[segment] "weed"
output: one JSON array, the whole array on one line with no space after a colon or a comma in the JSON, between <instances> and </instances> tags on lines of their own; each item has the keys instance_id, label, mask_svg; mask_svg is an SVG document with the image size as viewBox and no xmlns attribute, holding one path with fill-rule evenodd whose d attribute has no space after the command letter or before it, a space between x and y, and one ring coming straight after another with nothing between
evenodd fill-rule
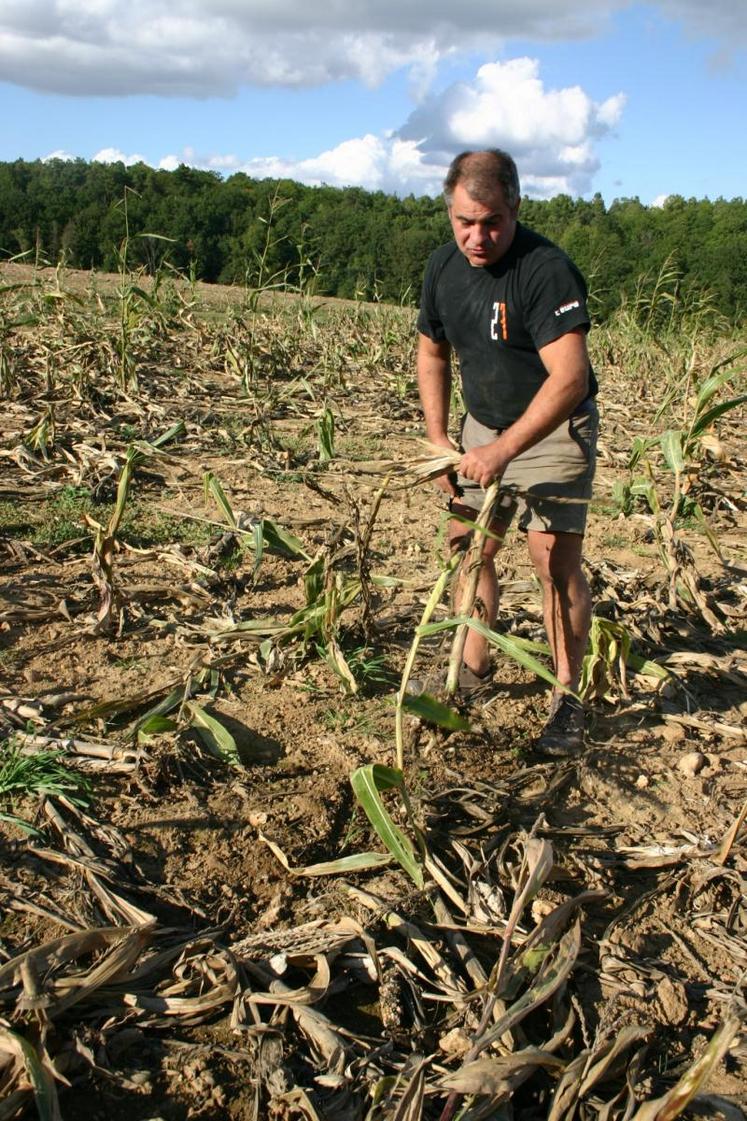
<instances>
[{"instance_id":1,"label":"weed","mask_svg":"<svg viewBox=\"0 0 747 1121\"><path fill-rule=\"evenodd\" d=\"M15 736L0 744L0 804L10 810L22 799L66 796L69 801L79 806L87 805L90 799L91 786L85 777L71 770L62 761L66 752L58 750L25 751ZM4 818L28 829L28 823L12 814L2 813Z\"/></svg>"}]
</instances>

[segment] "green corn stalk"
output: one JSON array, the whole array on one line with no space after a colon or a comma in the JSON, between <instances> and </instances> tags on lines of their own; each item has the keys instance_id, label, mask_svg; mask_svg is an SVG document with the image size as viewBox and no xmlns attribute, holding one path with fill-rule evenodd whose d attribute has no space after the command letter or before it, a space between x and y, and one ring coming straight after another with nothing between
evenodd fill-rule
<instances>
[{"instance_id":1,"label":"green corn stalk","mask_svg":"<svg viewBox=\"0 0 747 1121\"><path fill-rule=\"evenodd\" d=\"M458 565L460 558L458 554L453 554L440 574L423 610L420 624L416 631L406 660L396 701L395 714L395 740L396 766L401 772L404 768L404 714L408 705L407 688L414 666L421 639L427 631L428 624L434 612L440 603L446 588Z\"/></svg>"},{"instance_id":2,"label":"green corn stalk","mask_svg":"<svg viewBox=\"0 0 747 1121\"><path fill-rule=\"evenodd\" d=\"M620 623L597 616L593 616L589 636L589 651L583 659L579 695L586 699L605 697L609 694L615 679L619 685L621 695L628 699L627 667L631 659L631 636L625 627Z\"/></svg>"}]
</instances>

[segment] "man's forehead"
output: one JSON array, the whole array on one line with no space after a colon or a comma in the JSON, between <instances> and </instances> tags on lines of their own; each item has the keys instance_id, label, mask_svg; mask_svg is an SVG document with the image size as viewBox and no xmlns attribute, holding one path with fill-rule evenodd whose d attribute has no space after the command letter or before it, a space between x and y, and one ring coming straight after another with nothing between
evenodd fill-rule
<instances>
[{"instance_id":1,"label":"man's forehead","mask_svg":"<svg viewBox=\"0 0 747 1121\"><path fill-rule=\"evenodd\" d=\"M452 195L451 209L457 214L483 214L487 216L491 214L498 214L504 211L507 205L501 186L497 186L494 192L488 194L482 193L480 197L472 196L466 187L458 183Z\"/></svg>"}]
</instances>

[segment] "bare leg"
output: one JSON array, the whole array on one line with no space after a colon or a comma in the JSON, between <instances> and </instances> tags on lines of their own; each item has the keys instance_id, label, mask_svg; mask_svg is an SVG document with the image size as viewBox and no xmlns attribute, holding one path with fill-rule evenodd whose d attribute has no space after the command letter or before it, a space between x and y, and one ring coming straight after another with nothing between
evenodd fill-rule
<instances>
[{"instance_id":1,"label":"bare leg","mask_svg":"<svg viewBox=\"0 0 747 1121\"><path fill-rule=\"evenodd\" d=\"M543 613L556 676L561 683L577 691L591 623L591 597L589 587L581 567L583 536L570 533L549 533L529 530L527 536L529 553L543 589Z\"/></svg>"},{"instance_id":2,"label":"bare leg","mask_svg":"<svg viewBox=\"0 0 747 1121\"><path fill-rule=\"evenodd\" d=\"M482 555L482 560L477 589L476 613L490 628L494 627L498 612L499 591L494 558L501 543L490 537L486 537ZM481 677L489 668L490 664L488 644L478 633L470 629L467 636L463 658L465 664ZM469 526L457 521L451 521L449 528L449 543L452 550L464 548L466 544L464 538L472 532ZM464 517L476 518L476 512L453 502L452 509ZM459 605L464 583L464 574L460 568L456 589L455 603ZM490 525L491 532L502 538L506 531L506 525L495 522Z\"/></svg>"}]
</instances>

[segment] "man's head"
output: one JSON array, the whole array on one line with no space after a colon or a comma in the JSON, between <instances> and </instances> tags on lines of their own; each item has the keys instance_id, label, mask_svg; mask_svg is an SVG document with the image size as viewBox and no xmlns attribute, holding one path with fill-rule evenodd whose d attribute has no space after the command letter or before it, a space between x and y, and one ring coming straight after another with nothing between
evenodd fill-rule
<instances>
[{"instance_id":1,"label":"man's head","mask_svg":"<svg viewBox=\"0 0 747 1121\"><path fill-rule=\"evenodd\" d=\"M483 151L465 152L456 157L450 167L444 183L444 194L456 243L471 264L476 267L494 264L504 255L513 241L520 200L520 187L516 166L509 154L497 149Z\"/></svg>"}]
</instances>

